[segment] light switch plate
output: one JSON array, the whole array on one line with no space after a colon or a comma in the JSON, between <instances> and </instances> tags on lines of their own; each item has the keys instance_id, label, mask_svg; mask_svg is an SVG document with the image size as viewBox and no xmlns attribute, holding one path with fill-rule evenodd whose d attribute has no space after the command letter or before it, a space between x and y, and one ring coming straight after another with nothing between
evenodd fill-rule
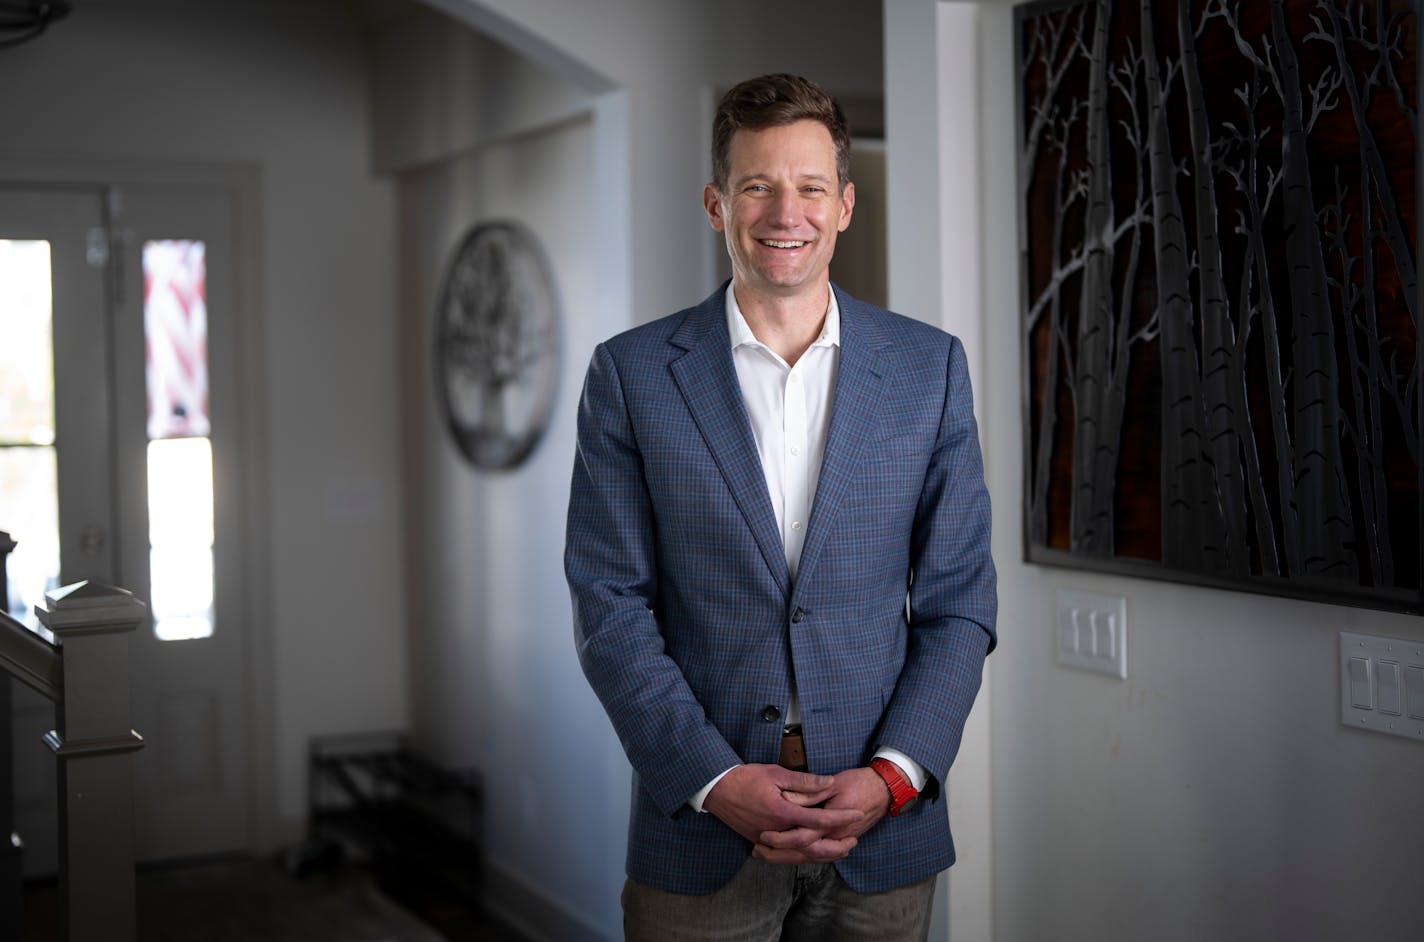
<instances>
[{"instance_id":1,"label":"light switch plate","mask_svg":"<svg viewBox=\"0 0 1424 942\"><path fill-rule=\"evenodd\" d=\"M1339 632L1339 691L1342 725L1349 727L1404 737L1424 742L1424 642L1346 632Z\"/></svg>"},{"instance_id":2,"label":"light switch plate","mask_svg":"<svg viewBox=\"0 0 1424 942\"><path fill-rule=\"evenodd\" d=\"M1071 589L1061 588L1056 590L1056 621L1055 630L1058 661L1062 665L1127 679L1127 660L1126 601L1124 597Z\"/></svg>"}]
</instances>

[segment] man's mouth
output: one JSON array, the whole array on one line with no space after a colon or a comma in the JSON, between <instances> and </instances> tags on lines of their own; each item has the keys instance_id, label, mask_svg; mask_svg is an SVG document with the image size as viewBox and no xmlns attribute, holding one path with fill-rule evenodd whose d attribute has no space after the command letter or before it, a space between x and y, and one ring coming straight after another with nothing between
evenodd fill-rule
<instances>
[{"instance_id":1,"label":"man's mouth","mask_svg":"<svg viewBox=\"0 0 1424 942\"><path fill-rule=\"evenodd\" d=\"M775 248L785 249L800 248L808 243L804 241L785 240L761 239L760 242L765 245Z\"/></svg>"}]
</instances>

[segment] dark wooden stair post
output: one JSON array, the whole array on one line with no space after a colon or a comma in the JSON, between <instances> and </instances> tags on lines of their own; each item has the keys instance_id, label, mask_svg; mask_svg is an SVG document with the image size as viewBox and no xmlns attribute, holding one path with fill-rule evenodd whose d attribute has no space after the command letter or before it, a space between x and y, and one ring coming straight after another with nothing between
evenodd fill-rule
<instances>
[{"instance_id":1,"label":"dark wooden stair post","mask_svg":"<svg viewBox=\"0 0 1424 942\"><path fill-rule=\"evenodd\" d=\"M129 636L145 620L146 606L125 589L85 582L50 591L36 611L42 625L52 633L61 653L62 691L56 702L57 729L43 737L57 757L60 795L59 860L69 942L133 942L136 936L134 857L134 797L132 755L144 742L131 727Z\"/></svg>"},{"instance_id":2,"label":"dark wooden stair post","mask_svg":"<svg viewBox=\"0 0 1424 942\"><path fill-rule=\"evenodd\" d=\"M81 581L46 593L35 612L44 630L32 630L7 614L0 614L0 675L16 678L56 704L56 728L43 737L58 762L59 848L62 936L68 942L132 942L136 939L134 796L131 756L144 742L130 726L129 634L146 621L146 606L124 589Z\"/></svg>"}]
</instances>

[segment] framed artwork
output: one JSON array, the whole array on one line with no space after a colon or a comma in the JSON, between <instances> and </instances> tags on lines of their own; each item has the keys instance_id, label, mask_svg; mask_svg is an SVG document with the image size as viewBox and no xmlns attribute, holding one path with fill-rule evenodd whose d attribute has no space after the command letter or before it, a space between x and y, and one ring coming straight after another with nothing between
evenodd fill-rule
<instances>
[{"instance_id":1,"label":"framed artwork","mask_svg":"<svg viewBox=\"0 0 1424 942\"><path fill-rule=\"evenodd\" d=\"M528 457L544 434L552 413L560 363L561 321L557 292L547 256L531 231L512 221L490 221L473 226L458 243L448 263L435 314L434 374L436 398L454 444L469 463L479 468L497 470L515 468Z\"/></svg>"},{"instance_id":2,"label":"framed artwork","mask_svg":"<svg viewBox=\"0 0 1424 942\"><path fill-rule=\"evenodd\" d=\"M1022 297L1026 557L1038 562L1402 611L1424 613L1421 487L1421 288L1416 272L1420 221L1417 180L1420 16L1411 0L1059 0L1018 6L1015 21Z\"/></svg>"}]
</instances>

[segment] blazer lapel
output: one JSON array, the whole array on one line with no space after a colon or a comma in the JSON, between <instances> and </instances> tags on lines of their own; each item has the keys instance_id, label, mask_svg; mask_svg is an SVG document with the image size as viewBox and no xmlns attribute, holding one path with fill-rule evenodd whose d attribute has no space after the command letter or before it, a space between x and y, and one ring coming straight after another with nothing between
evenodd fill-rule
<instances>
[{"instance_id":1,"label":"blazer lapel","mask_svg":"<svg viewBox=\"0 0 1424 942\"><path fill-rule=\"evenodd\" d=\"M783 594L789 594L789 576L783 547L767 489L765 476L755 444L732 358L725 318L725 286L691 312L669 341L688 352L669 364L673 378L713 458Z\"/></svg>"},{"instance_id":2,"label":"blazer lapel","mask_svg":"<svg viewBox=\"0 0 1424 942\"><path fill-rule=\"evenodd\" d=\"M867 446L874 439L885 369L881 351L885 342L868 309L835 287L841 314L841 350L830 424L806 537L798 567L797 583L803 585L814 568L853 483Z\"/></svg>"}]
</instances>

